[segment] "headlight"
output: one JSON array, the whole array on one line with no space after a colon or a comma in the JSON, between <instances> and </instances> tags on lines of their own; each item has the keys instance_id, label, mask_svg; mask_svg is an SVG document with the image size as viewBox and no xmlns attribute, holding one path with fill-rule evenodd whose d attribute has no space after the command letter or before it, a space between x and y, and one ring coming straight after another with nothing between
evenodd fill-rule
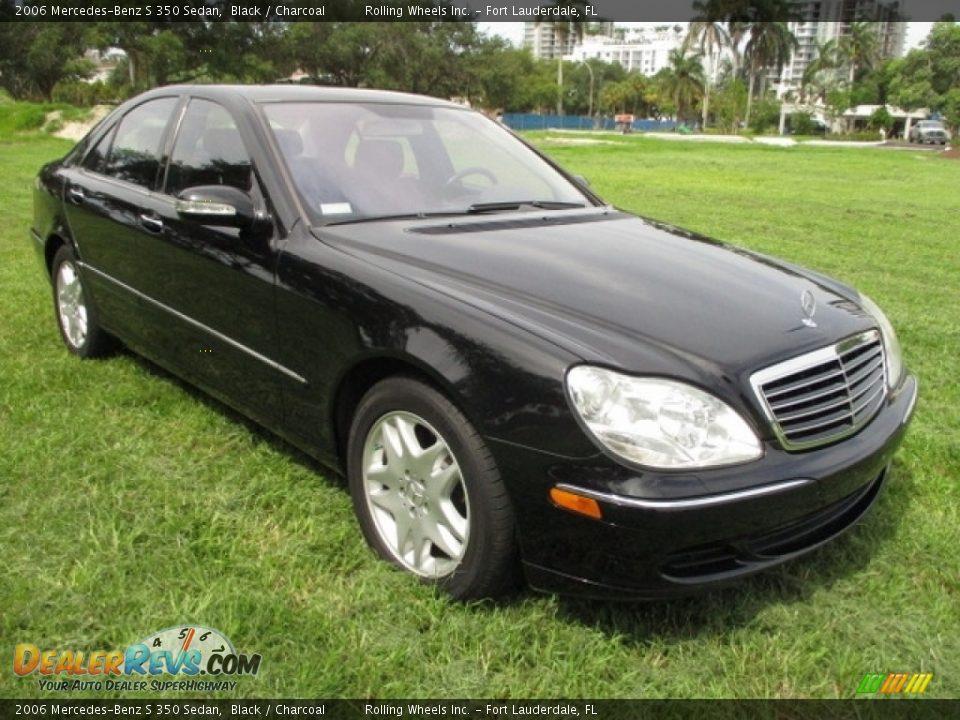
<instances>
[{"instance_id":1,"label":"headlight","mask_svg":"<svg viewBox=\"0 0 960 720\"><path fill-rule=\"evenodd\" d=\"M886 370L889 388L893 389L898 386L903 372L902 352L894 329L882 310L871 300L867 296L860 294L860 306L875 319L880 330L885 348Z\"/></svg>"},{"instance_id":2,"label":"headlight","mask_svg":"<svg viewBox=\"0 0 960 720\"><path fill-rule=\"evenodd\" d=\"M761 444L755 434L740 415L719 399L690 385L666 379L633 377L601 368L580 365L567 372L566 385L573 406L589 430L604 447L623 458L645 466L667 469L704 468L753 460L762 456Z\"/></svg>"}]
</instances>

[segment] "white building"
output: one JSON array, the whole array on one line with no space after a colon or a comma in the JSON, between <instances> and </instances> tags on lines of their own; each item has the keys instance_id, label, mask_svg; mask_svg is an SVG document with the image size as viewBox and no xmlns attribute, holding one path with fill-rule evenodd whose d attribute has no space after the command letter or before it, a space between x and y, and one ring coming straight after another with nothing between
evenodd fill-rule
<instances>
[{"instance_id":1,"label":"white building","mask_svg":"<svg viewBox=\"0 0 960 720\"><path fill-rule=\"evenodd\" d=\"M654 75L668 64L669 52L682 46L687 30L686 25L675 24L635 30L625 34L621 37L601 36L586 36L581 44L575 45L565 58L574 61L583 61L589 59L597 59L604 62L618 64L630 71L637 71L648 76Z\"/></svg>"}]
</instances>

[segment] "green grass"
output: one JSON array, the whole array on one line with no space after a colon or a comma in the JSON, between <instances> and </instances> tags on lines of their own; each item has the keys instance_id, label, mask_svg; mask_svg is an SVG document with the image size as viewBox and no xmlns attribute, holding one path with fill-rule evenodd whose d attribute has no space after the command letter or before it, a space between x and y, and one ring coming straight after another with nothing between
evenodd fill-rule
<instances>
[{"instance_id":1,"label":"green grass","mask_svg":"<svg viewBox=\"0 0 960 720\"><path fill-rule=\"evenodd\" d=\"M64 103L38 103L22 101L14 101L4 94L0 98L0 138L7 138L43 132L55 132L66 122L85 121L90 115L90 109L78 107ZM48 121L48 116L52 113L59 113L54 116Z\"/></svg>"},{"instance_id":2,"label":"green grass","mask_svg":"<svg viewBox=\"0 0 960 720\"><path fill-rule=\"evenodd\" d=\"M960 260L956 189L960 184L960 164L925 152L709 145L606 136L613 145L543 147L563 164L591 178L597 191L620 206L814 267L856 284L888 310L923 389L917 416L895 465L892 481L873 512L855 531L808 557L724 591L668 603L626 605L577 601L525 593L499 604L457 605L389 569L365 549L346 491L301 455L132 355L83 363L64 352L55 329L49 292L28 239L31 180L40 164L65 152L69 144L50 139L0 141L0 289L0 613L0 697L40 695L35 679L18 679L8 670L15 642L88 650L121 648L158 629L189 621L218 627L243 651L263 654L261 676L240 681L236 696L516 697L851 697L864 672L933 671L929 697L960 697L960 516L960 389L958 385Z\"/></svg>"}]
</instances>

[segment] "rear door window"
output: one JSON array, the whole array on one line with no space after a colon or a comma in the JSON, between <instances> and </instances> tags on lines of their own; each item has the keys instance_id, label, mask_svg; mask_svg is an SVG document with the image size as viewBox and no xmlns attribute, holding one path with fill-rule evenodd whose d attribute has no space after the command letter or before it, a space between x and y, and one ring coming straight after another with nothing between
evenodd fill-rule
<instances>
[{"instance_id":1,"label":"rear door window","mask_svg":"<svg viewBox=\"0 0 960 720\"><path fill-rule=\"evenodd\" d=\"M178 98L170 97L147 102L128 112L117 128L104 171L107 175L151 189L155 188L162 152L162 144L171 114L179 102Z\"/></svg>"},{"instance_id":2,"label":"rear door window","mask_svg":"<svg viewBox=\"0 0 960 720\"><path fill-rule=\"evenodd\" d=\"M82 166L89 171L100 173L104 173L106 170L110 147L115 128L111 128L104 134L83 160Z\"/></svg>"}]
</instances>

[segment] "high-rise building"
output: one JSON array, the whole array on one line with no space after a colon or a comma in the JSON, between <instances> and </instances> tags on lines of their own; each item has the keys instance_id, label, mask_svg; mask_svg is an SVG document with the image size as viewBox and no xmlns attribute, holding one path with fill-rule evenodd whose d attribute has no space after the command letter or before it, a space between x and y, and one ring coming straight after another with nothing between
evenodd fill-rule
<instances>
[{"instance_id":1,"label":"high-rise building","mask_svg":"<svg viewBox=\"0 0 960 720\"><path fill-rule=\"evenodd\" d=\"M798 90L807 67L817 57L817 46L832 40L839 40L848 34L851 23L859 21L869 21L874 24L878 39L878 49L882 58L898 57L903 54L906 32L906 24L902 19L897 3L878 0L797 0L795 4L801 20L789 24L798 42L798 47L792 54L790 60L779 74L773 69L767 79L776 87L779 96Z\"/></svg>"},{"instance_id":2,"label":"high-rise building","mask_svg":"<svg viewBox=\"0 0 960 720\"><path fill-rule=\"evenodd\" d=\"M570 54L575 46L576 38L572 33L560 35L552 23L546 22L542 23L526 22L524 30L524 47L528 47L535 58L554 59Z\"/></svg>"}]
</instances>

